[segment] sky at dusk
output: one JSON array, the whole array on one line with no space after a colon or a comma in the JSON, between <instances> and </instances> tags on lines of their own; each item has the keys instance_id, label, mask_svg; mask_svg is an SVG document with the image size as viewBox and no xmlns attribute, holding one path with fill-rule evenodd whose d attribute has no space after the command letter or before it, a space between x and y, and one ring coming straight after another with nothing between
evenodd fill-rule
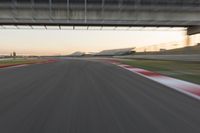
<instances>
[{"instance_id":1,"label":"sky at dusk","mask_svg":"<svg viewBox=\"0 0 200 133\"><path fill-rule=\"evenodd\" d=\"M46 30L36 29L32 30L12 29L0 29L0 55L10 54L12 51L16 51L18 54L25 55L64 55L69 54L76 51L91 52L96 52L107 49L111 49L131 47L141 47L149 45L165 43L170 42L176 42L184 40L185 31L131 31L109 30Z\"/></svg>"}]
</instances>

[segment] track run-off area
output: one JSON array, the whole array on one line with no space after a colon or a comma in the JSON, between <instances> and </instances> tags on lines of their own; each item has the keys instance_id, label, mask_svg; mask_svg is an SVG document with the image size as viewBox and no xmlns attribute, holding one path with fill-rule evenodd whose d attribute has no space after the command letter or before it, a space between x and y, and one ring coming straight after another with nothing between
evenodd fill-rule
<instances>
[{"instance_id":1,"label":"track run-off area","mask_svg":"<svg viewBox=\"0 0 200 133\"><path fill-rule=\"evenodd\" d=\"M20 67L4 68L0 69L0 133L200 133L200 101L196 99L142 76L127 70L119 66L102 60L90 59L83 59L63 58L56 62L41 64L34 64Z\"/></svg>"}]
</instances>

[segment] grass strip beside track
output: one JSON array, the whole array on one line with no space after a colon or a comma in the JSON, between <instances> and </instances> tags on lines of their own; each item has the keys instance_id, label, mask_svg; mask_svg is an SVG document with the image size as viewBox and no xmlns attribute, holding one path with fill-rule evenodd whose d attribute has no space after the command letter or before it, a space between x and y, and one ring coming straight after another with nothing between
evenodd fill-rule
<instances>
[{"instance_id":1,"label":"grass strip beside track","mask_svg":"<svg viewBox=\"0 0 200 133\"><path fill-rule=\"evenodd\" d=\"M0 61L0 68L4 67L13 66L27 64L33 64L46 62L49 60L43 59L36 59L22 58L23 59L18 59L4 60Z\"/></svg>"},{"instance_id":2,"label":"grass strip beside track","mask_svg":"<svg viewBox=\"0 0 200 133\"><path fill-rule=\"evenodd\" d=\"M150 60L127 60L123 59L125 60L120 60L122 63L130 65L134 67L142 68L148 70L160 73L164 75L165 75L179 79L180 79L191 82L195 83L200 84L200 62L191 62L173 61L168 61Z\"/></svg>"}]
</instances>

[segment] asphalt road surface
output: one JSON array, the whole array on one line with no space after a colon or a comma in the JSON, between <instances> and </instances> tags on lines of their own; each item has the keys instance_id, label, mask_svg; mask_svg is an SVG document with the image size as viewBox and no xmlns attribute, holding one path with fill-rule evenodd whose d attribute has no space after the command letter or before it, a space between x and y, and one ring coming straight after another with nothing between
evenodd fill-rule
<instances>
[{"instance_id":1,"label":"asphalt road surface","mask_svg":"<svg viewBox=\"0 0 200 133\"><path fill-rule=\"evenodd\" d=\"M0 133L200 133L200 101L196 100L150 80L108 63L85 60L80 60L68 59L60 62L47 64L34 65L18 68L0 69Z\"/></svg>"}]
</instances>

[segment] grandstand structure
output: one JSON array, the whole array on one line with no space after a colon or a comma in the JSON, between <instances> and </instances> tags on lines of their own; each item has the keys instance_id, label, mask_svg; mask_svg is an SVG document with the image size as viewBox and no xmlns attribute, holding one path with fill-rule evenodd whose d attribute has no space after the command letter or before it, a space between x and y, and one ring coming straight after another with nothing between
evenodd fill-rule
<instances>
[{"instance_id":1,"label":"grandstand structure","mask_svg":"<svg viewBox=\"0 0 200 133\"><path fill-rule=\"evenodd\" d=\"M74 57L80 57L85 55L85 52L82 52L79 51L75 52L67 56Z\"/></svg>"},{"instance_id":2,"label":"grandstand structure","mask_svg":"<svg viewBox=\"0 0 200 133\"><path fill-rule=\"evenodd\" d=\"M95 54L95 56L118 56L125 55L129 55L135 52L134 49L135 49L133 46L132 48L128 48L118 49L104 50L100 52Z\"/></svg>"}]
</instances>

